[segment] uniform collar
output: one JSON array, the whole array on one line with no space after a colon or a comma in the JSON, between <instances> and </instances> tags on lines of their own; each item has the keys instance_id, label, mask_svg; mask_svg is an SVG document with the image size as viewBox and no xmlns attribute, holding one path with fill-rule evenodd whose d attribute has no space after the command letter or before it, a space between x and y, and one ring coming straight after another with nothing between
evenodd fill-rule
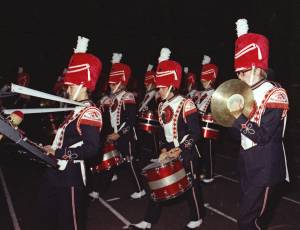
<instances>
[{"instance_id":1,"label":"uniform collar","mask_svg":"<svg viewBox=\"0 0 300 230\"><path fill-rule=\"evenodd\" d=\"M123 89L113 94L111 95L115 97L116 97L121 94L121 93L125 91L125 89Z\"/></svg>"},{"instance_id":2,"label":"uniform collar","mask_svg":"<svg viewBox=\"0 0 300 230\"><path fill-rule=\"evenodd\" d=\"M146 95L147 94L151 92L157 90L154 88L148 91L146 91Z\"/></svg>"},{"instance_id":3,"label":"uniform collar","mask_svg":"<svg viewBox=\"0 0 300 230\"><path fill-rule=\"evenodd\" d=\"M172 95L174 96L169 99L164 101L168 103L173 101L174 99L175 101L175 97L176 98L180 95L178 94L174 95Z\"/></svg>"},{"instance_id":4,"label":"uniform collar","mask_svg":"<svg viewBox=\"0 0 300 230\"><path fill-rule=\"evenodd\" d=\"M268 80L265 79L263 79L253 85L252 87L251 85L251 89L253 90L257 88L263 84Z\"/></svg>"},{"instance_id":5,"label":"uniform collar","mask_svg":"<svg viewBox=\"0 0 300 230\"><path fill-rule=\"evenodd\" d=\"M93 105L94 104L90 99L87 99L83 100L79 101L79 102L84 104L87 105Z\"/></svg>"}]
</instances>

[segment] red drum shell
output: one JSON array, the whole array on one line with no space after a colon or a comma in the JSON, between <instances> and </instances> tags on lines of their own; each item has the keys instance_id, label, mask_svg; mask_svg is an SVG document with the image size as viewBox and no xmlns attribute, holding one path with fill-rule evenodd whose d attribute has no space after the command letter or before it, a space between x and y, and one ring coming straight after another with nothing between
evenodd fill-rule
<instances>
[{"instance_id":1,"label":"red drum shell","mask_svg":"<svg viewBox=\"0 0 300 230\"><path fill-rule=\"evenodd\" d=\"M146 132L152 133L156 132L158 127L151 125L143 123L139 123L138 125L138 129L141 130L145 131Z\"/></svg>"},{"instance_id":2,"label":"red drum shell","mask_svg":"<svg viewBox=\"0 0 300 230\"><path fill-rule=\"evenodd\" d=\"M112 143L108 143L104 145L102 151L103 154L116 150L115 145Z\"/></svg>"},{"instance_id":3,"label":"red drum shell","mask_svg":"<svg viewBox=\"0 0 300 230\"><path fill-rule=\"evenodd\" d=\"M151 198L155 201L159 202L160 201L171 200L169 199L175 198L182 194L186 191L191 187L191 183L189 179L185 177L179 180L175 183L156 190L151 193Z\"/></svg>"},{"instance_id":4,"label":"red drum shell","mask_svg":"<svg viewBox=\"0 0 300 230\"><path fill-rule=\"evenodd\" d=\"M215 140L219 138L219 130L214 129L206 127L202 127L202 135L204 138L211 139L215 139Z\"/></svg>"},{"instance_id":5,"label":"red drum shell","mask_svg":"<svg viewBox=\"0 0 300 230\"><path fill-rule=\"evenodd\" d=\"M201 119L203 122L212 123L214 122L213 117L211 114L206 114L202 115Z\"/></svg>"},{"instance_id":6,"label":"red drum shell","mask_svg":"<svg viewBox=\"0 0 300 230\"><path fill-rule=\"evenodd\" d=\"M160 126L158 119L158 116L150 111L146 112L144 112L139 115L138 129L148 132L152 133L156 131Z\"/></svg>"},{"instance_id":7,"label":"red drum shell","mask_svg":"<svg viewBox=\"0 0 300 230\"><path fill-rule=\"evenodd\" d=\"M151 198L155 201L163 201L175 198L182 194L189 189L192 185L190 179L187 175L181 161L178 159L174 159L166 163L162 164L158 162L153 163L144 168L142 174L146 179L150 188L151 192Z\"/></svg>"},{"instance_id":8,"label":"red drum shell","mask_svg":"<svg viewBox=\"0 0 300 230\"><path fill-rule=\"evenodd\" d=\"M211 139L218 139L219 135L219 130L216 128L217 126L214 121L212 114L208 113L210 114L206 114L202 115L201 120L203 125L202 128L202 135L204 138Z\"/></svg>"},{"instance_id":9,"label":"red drum shell","mask_svg":"<svg viewBox=\"0 0 300 230\"><path fill-rule=\"evenodd\" d=\"M140 113L140 114L139 118L149 120L153 120L158 121L158 116L152 112L150 111L146 111L148 112L144 112Z\"/></svg>"},{"instance_id":10,"label":"red drum shell","mask_svg":"<svg viewBox=\"0 0 300 230\"><path fill-rule=\"evenodd\" d=\"M111 144L105 144L102 150L103 156L103 158L101 162L97 165L91 169L94 172L98 172L98 173L102 171L109 170L117 166L118 166L124 162L123 158L120 153L115 147L114 144L110 143Z\"/></svg>"}]
</instances>

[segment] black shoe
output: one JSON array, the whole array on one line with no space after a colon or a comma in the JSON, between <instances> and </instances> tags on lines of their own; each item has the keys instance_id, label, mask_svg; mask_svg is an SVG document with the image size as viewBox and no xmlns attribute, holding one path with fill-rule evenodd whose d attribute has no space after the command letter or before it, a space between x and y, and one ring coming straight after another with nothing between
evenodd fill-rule
<instances>
[{"instance_id":1,"label":"black shoe","mask_svg":"<svg viewBox=\"0 0 300 230\"><path fill-rule=\"evenodd\" d=\"M141 228L134 226L136 225L129 225L128 229L132 230L143 229L145 228Z\"/></svg>"},{"instance_id":2,"label":"black shoe","mask_svg":"<svg viewBox=\"0 0 300 230\"><path fill-rule=\"evenodd\" d=\"M195 228L191 228L187 226L186 226L182 229L185 230L189 230L194 229L199 230L201 226Z\"/></svg>"}]
</instances>

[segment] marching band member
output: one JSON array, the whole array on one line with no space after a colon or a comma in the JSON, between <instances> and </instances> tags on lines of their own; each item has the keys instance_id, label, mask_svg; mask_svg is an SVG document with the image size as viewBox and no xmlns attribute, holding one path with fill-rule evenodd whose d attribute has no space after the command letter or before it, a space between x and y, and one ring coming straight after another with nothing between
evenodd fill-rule
<instances>
[{"instance_id":1,"label":"marching band member","mask_svg":"<svg viewBox=\"0 0 300 230\"><path fill-rule=\"evenodd\" d=\"M217 140L219 133L218 127L215 123L211 114L210 106L212 95L215 91L213 87L218 74L218 67L214 64L210 63L210 56L204 55L202 63L202 69L200 79L202 85L204 90L200 92L199 98L196 104L201 117L202 131L202 136L205 137L201 140L200 151L203 157L202 161L203 175L201 175L201 178L204 183L211 183L214 179L214 157L216 149Z\"/></svg>"},{"instance_id":2,"label":"marching band member","mask_svg":"<svg viewBox=\"0 0 300 230\"><path fill-rule=\"evenodd\" d=\"M107 82L103 84L101 92L101 96L98 102L98 105L97 105L101 111L103 115L103 120L108 121L110 121L110 107L112 106L112 102L110 90L108 86L108 84ZM110 122L105 123L107 124L103 124L102 132L103 136L104 137L105 137L112 132L112 128Z\"/></svg>"},{"instance_id":3,"label":"marching band member","mask_svg":"<svg viewBox=\"0 0 300 230\"><path fill-rule=\"evenodd\" d=\"M57 132L58 127L63 120L63 114L54 113L50 113L46 116L41 119L43 120L46 133L46 139L50 140L52 142L54 139ZM67 93L66 88L64 84L64 80L63 77L67 71L67 67L66 69L65 67L61 75L59 75L52 89L55 95L65 98L67 98ZM45 101L41 101L40 106L43 107L49 106L48 104L54 103L47 100L43 100ZM59 108L67 107L67 103L59 102Z\"/></svg>"},{"instance_id":4,"label":"marching band member","mask_svg":"<svg viewBox=\"0 0 300 230\"><path fill-rule=\"evenodd\" d=\"M97 105L101 110L103 114L106 113L109 115L109 109L111 105L112 101L111 100L111 95L109 91L108 84L109 83L104 83L102 86L100 98Z\"/></svg>"},{"instance_id":5,"label":"marching band member","mask_svg":"<svg viewBox=\"0 0 300 230\"><path fill-rule=\"evenodd\" d=\"M131 76L131 69L129 65L120 62L123 54L115 53L114 52L112 60L112 66L111 71L109 75L109 79L108 83L111 90L111 97L112 103L110 109L110 123L114 131L107 136L107 141L115 144L118 151L125 157L129 167L132 174L133 180L136 187L136 191L130 196L135 197L142 197L145 193L142 184L138 177L135 167L134 163L133 148L135 133L134 126L136 122L136 102L134 96L131 92L126 91L126 87Z\"/></svg>"},{"instance_id":6,"label":"marching band member","mask_svg":"<svg viewBox=\"0 0 300 230\"><path fill-rule=\"evenodd\" d=\"M55 95L60 96L65 98L67 97L67 93L64 86L64 79L63 81L64 76L67 71L67 70L65 67L61 75L58 76L57 80L54 85L53 90L55 94ZM59 107L62 108L67 106L67 104L62 102L59 102Z\"/></svg>"},{"instance_id":7,"label":"marching band member","mask_svg":"<svg viewBox=\"0 0 300 230\"><path fill-rule=\"evenodd\" d=\"M48 155L53 155L58 159L59 169L51 168L47 168L43 181L38 199L40 208L38 213L39 229L53 229L67 230L84 229L84 218L85 214L84 203L84 193L86 181L84 161L93 157L99 153L99 138L102 125L102 117L101 112L89 99L90 92L94 91L102 66L101 61L95 56L86 52L89 39L78 36L77 46L69 62L68 68L64 78L64 83L67 87L67 92L70 99L84 103L86 107L80 106L76 107L69 115L60 126L58 130L52 145L43 146Z\"/></svg>"},{"instance_id":8,"label":"marching band member","mask_svg":"<svg viewBox=\"0 0 300 230\"><path fill-rule=\"evenodd\" d=\"M267 80L269 45L268 39L262 35L254 33L248 33L248 25L246 19L240 19L236 22L238 39L235 42L235 55L234 60L235 68L238 78L249 85L253 91L254 99L256 103L256 109L254 108L252 114L248 117L242 114L242 110L244 106L244 98L239 94L235 94L230 97L227 102L227 108L236 119L232 126L241 132L241 143L239 163L241 191L241 196L240 211L238 221L239 229L243 230L254 229L266 229L266 219L265 219L270 202L270 196L279 183L289 179L284 148L282 140L283 138L289 105L286 91L277 83L271 82Z\"/></svg>"},{"instance_id":9,"label":"marching band member","mask_svg":"<svg viewBox=\"0 0 300 230\"><path fill-rule=\"evenodd\" d=\"M12 126L17 127L20 125L24 118L24 115L22 111L16 110L17 111L13 111L7 118ZM0 139L1 141L4 136L3 134L0 134ZM19 129L22 134L24 132Z\"/></svg>"},{"instance_id":10,"label":"marching band member","mask_svg":"<svg viewBox=\"0 0 300 230\"><path fill-rule=\"evenodd\" d=\"M194 73L190 72L189 71L188 67L184 67L184 71L186 78L187 95L186 96L187 98L191 98L195 104L196 104L200 97L200 93L196 88L196 77Z\"/></svg>"},{"instance_id":11,"label":"marching band member","mask_svg":"<svg viewBox=\"0 0 300 230\"><path fill-rule=\"evenodd\" d=\"M14 126L19 126L23 120L24 119L24 115L22 111L17 110L15 111L10 114L8 119L9 119L11 124Z\"/></svg>"},{"instance_id":12,"label":"marching band member","mask_svg":"<svg viewBox=\"0 0 300 230\"><path fill-rule=\"evenodd\" d=\"M177 93L178 88L179 90L182 74L182 68L180 64L172 60L168 60L171 52L168 48L163 48L160 56L155 78L156 86L159 90L162 100L158 107L159 119L164 131L165 140L161 146L160 161L163 161L167 158L175 158L179 157L183 162L184 167L187 172L191 174L192 185L191 189L187 190L183 196L188 202L190 209L190 221L185 228L192 229L198 228L201 225L204 212L200 183L197 179L199 175L199 167L196 166L199 162L198 154L196 152L195 143L199 138L200 129L199 124L199 117L196 106L191 99L187 99ZM130 226L134 229L150 229L152 224L158 221L161 210L161 203L155 202L149 198L149 202L144 220L137 224Z\"/></svg>"},{"instance_id":13,"label":"marching band member","mask_svg":"<svg viewBox=\"0 0 300 230\"><path fill-rule=\"evenodd\" d=\"M98 199L100 196L106 192L109 186L110 182L118 179L117 177L116 170L112 169L108 171L104 171L98 172L94 170L97 165L102 161L103 157L99 159L99 155L96 158L92 159L88 162L89 166L92 170L87 173L89 177L88 184L89 196L94 199ZM112 128L109 121L110 121L110 107L112 104L111 95L109 92L108 83L104 83L101 88L100 93L101 93L99 101L97 103L98 108L101 110L103 119L103 124L101 134L101 139L105 140L107 135L113 132ZM101 148L103 148L104 143L101 143ZM114 171L114 175L112 176L112 171Z\"/></svg>"},{"instance_id":14,"label":"marching band member","mask_svg":"<svg viewBox=\"0 0 300 230\"><path fill-rule=\"evenodd\" d=\"M28 86L30 82L30 78L29 74L25 72L23 67L21 66L19 66L18 69L18 73L16 83L21 86L28 87Z\"/></svg>"},{"instance_id":15,"label":"marching band member","mask_svg":"<svg viewBox=\"0 0 300 230\"><path fill-rule=\"evenodd\" d=\"M153 65L148 65L147 71L145 75L144 83L146 90L145 95L139 107L138 112L139 119L137 131L138 140L137 141L137 148L139 163L140 168L144 168L148 164L149 164L151 159L155 159L158 158L158 145L160 125L158 121L158 115L157 111L158 105L158 93L155 87L155 71L152 71ZM134 199L136 198L140 198L141 196L137 194L133 194L131 197ZM140 195L144 195L144 193Z\"/></svg>"},{"instance_id":16,"label":"marching band member","mask_svg":"<svg viewBox=\"0 0 300 230\"><path fill-rule=\"evenodd\" d=\"M101 110L103 115L103 119L106 121L109 121L110 119L110 114L109 110L112 103L110 90L108 86L108 83L105 83L104 85L103 83L102 96L99 101L99 105L98 105ZM106 123L108 124L104 125L102 133L102 136L105 137L109 134L113 132L111 125L112 124ZM115 171L111 179L111 181L116 181L118 178L117 171Z\"/></svg>"},{"instance_id":17,"label":"marching band member","mask_svg":"<svg viewBox=\"0 0 300 230\"><path fill-rule=\"evenodd\" d=\"M25 72L23 67L21 66L18 67L18 72L16 82L16 84L21 86L28 87L30 82L30 75L26 72ZM15 101L14 104L18 107L23 108L27 107L27 103L28 104L30 100L30 96L22 94L21 93Z\"/></svg>"}]
</instances>

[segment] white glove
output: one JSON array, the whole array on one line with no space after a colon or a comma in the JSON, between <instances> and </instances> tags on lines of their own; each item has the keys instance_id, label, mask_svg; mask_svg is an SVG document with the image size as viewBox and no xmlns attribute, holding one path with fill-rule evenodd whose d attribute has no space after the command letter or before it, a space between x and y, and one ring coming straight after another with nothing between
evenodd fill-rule
<instances>
[{"instance_id":1,"label":"white glove","mask_svg":"<svg viewBox=\"0 0 300 230\"><path fill-rule=\"evenodd\" d=\"M68 162L67 160L62 160L58 159L57 162L58 166L59 166L58 170L62 171L65 170L66 167Z\"/></svg>"},{"instance_id":2,"label":"white glove","mask_svg":"<svg viewBox=\"0 0 300 230\"><path fill-rule=\"evenodd\" d=\"M244 107L244 97L240 94L234 94L228 98L227 103L227 107L230 112L232 112L241 111Z\"/></svg>"}]
</instances>

